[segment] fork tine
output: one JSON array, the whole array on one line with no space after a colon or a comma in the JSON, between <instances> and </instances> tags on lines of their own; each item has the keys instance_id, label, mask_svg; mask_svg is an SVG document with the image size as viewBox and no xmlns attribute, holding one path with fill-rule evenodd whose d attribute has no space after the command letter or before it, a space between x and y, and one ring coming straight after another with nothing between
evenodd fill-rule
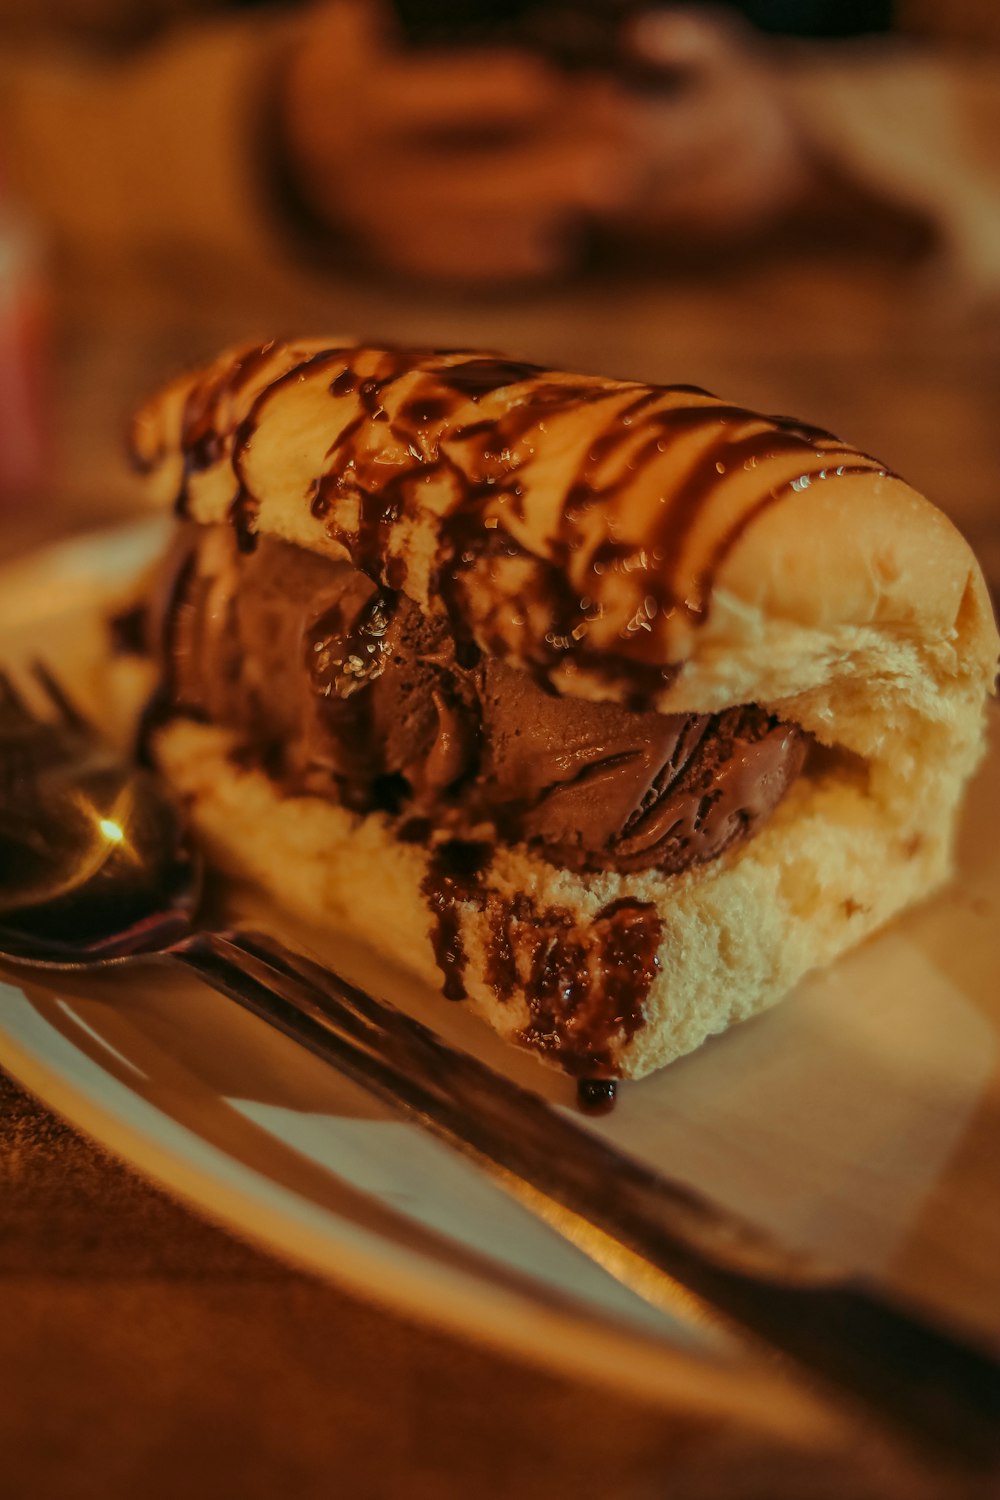
<instances>
[{"instance_id":1,"label":"fork tine","mask_svg":"<svg viewBox=\"0 0 1000 1500\"><path fill-rule=\"evenodd\" d=\"M63 724L71 728L92 732L91 725L69 697L59 681L53 675L41 660L35 658L31 665L33 675Z\"/></svg>"},{"instance_id":2,"label":"fork tine","mask_svg":"<svg viewBox=\"0 0 1000 1500\"><path fill-rule=\"evenodd\" d=\"M29 711L22 697L15 688L12 680L6 672L0 669L0 708L11 710L27 715Z\"/></svg>"}]
</instances>

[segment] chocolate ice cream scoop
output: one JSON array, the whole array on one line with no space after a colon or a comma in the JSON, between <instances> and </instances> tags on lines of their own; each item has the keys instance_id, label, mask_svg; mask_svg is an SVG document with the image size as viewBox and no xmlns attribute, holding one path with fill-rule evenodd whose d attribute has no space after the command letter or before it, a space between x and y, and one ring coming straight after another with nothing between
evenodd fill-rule
<instances>
[{"instance_id":1,"label":"chocolate ice cream scoop","mask_svg":"<svg viewBox=\"0 0 1000 1500\"><path fill-rule=\"evenodd\" d=\"M456 662L454 646L443 623L428 621L411 601L377 585L347 564L335 564L278 542L265 542L253 554L240 553L228 528L191 528L181 553L172 558L167 617L156 631L165 650L174 705L242 731L272 769L294 789L331 796L355 810L430 810L475 763L479 711L474 681Z\"/></svg>"},{"instance_id":2,"label":"chocolate ice cream scoop","mask_svg":"<svg viewBox=\"0 0 1000 1500\"><path fill-rule=\"evenodd\" d=\"M328 768L348 805L364 811L378 805L390 810L431 811L475 765L479 714L473 677L457 665L453 646L442 623L428 621L411 601L392 591L376 587L365 575L350 570L338 600L307 627L304 642L304 663L311 695L306 712L305 739L295 756L308 780L314 783L317 771Z\"/></svg>"},{"instance_id":3,"label":"chocolate ice cream scoop","mask_svg":"<svg viewBox=\"0 0 1000 1500\"><path fill-rule=\"evenodd\" d=\"M750 704L715 715L666 715L559 696L518 668L459 649L444 618L427 618L412 601L345 564L335 564L268 538L249 554L239 551L228 528L202 528L191 539L192 552L171 595L166 631L175 705L241 731L264 764L291 789L330 797L361 813L379 809L461 837L491 831L504 842L525 842L558 864L575 869L661 869L671 874L713 858L754 831L771 813L802 767L808 742L802 731Z\"/></svg>"},{"instance_id":4,"label":"chocolate ice cream scoop","mask_svg":"<svg viewBox=\"0 0 1000 1500\"><path fill-rule=\"evenodd\" d=\"M774 720L756 706L734 708L716 716L631 713L615 705L562 698L545 691L521 672L492 661L485 666L482 698L484 746L478 791L508 838L538 845L549 857L572 868L634 870L653 866L672 873L714 857L750 832L772 812L802 767L808 742L799 728Z\"/></svg>"}]
</instances>

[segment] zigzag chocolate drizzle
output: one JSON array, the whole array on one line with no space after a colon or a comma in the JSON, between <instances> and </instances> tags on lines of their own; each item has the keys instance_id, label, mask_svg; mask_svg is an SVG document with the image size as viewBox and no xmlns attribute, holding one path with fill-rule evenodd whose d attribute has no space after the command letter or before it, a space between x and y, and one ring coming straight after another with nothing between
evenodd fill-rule
<instances>
[{"instance_id":1,"label":"zigzag chocolate drizzle","mask_svg":"<svg viewBox=\"0 0 1000 1500\"><path fill-rule=\"evenodd\" d=\"M562 375L539 366L469 352L357 346L321 349L297 360L293 345L269 344L245 353L191 388L180 432L184 475L178 505L185 507L189 477L228 457L236 480L230 516L242 549L254 547L260 501L248 481L246 459L268 406L288 385L323 377L338 409L323 472L315 476L303 501L364 572L386 586L406 591L409 569L403 553L392 545L396 524L421 512L428 486L439 480L451 499L434 513L438 536L429 590L447 614L456 639L507 655L511 620L530 621L517 641L527 667L544 683L567 661L626 686L624 702L636 709L652 704L677 670L665 663L655 624L679 613L694 628L708 617L715 581L737 542L773 506L845 475L888 472L874 458L858 453L824 430L787 417L761 417L687 384L657 387ZM593 437L582 459L566 479L541 557L518 539L530 469L552 419L586 405ZM764 488L727 514L692 575L687 556L702 512L729 494L729 478L760 467ZM641 542L622 532L623 506L649 468L674 450L680 467L644 520ZM613 641L590 642L591 628L603 612L608 574L625 581L631 606ZM777 459L801 456L801 470L788 480L768 487L763 468ZM279 369L239 420L240 395L273 359ZM504 583L491 604L489 580L503 569Z\"/></svg>"}]
</instances>

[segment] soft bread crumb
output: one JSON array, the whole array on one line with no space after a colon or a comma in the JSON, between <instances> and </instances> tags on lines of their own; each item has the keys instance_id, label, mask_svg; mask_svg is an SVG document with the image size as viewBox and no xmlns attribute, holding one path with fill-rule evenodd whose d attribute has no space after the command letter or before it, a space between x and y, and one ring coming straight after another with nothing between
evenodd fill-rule
<instances>
[{"instance_id":1,"label":"soft bread crumb","mask_svg":"<svg viewBox=\"0 0 1000 1500\"><path fill-rule=\"evenodd\" d=\"M951 808L923 808L919 839L890 803L874 798L849 764L817 778L801 777L768 825L733 854L669 878L657 872L578 874L559 869L521 847L499 848L487 882L502 893L527 892L537 907L564 906L584 925L607 903L625 896L654 903L663 921L659 973L646 997L644 1025L616 1053L620 1075L638 1078L699 1046L708 1037L771 1006L810 970L829 962L946 880L950 866ZM231 756L235 741L225 730L178 719L159 733L155 755L171 781L190 801L192 819L212 861L223 870L259 885L294 916L384 949L390 932L392 956L435 989L441 982L430 943L430 916L420 885L428 865L425 851L396 840L390 821L379 813L361 817L319 798L284 798L261 771L242 768ZM484 979L489 934L485 914L466 903L462 915L470 1004L497 1032L515 1043L530 1017L523 995L501 1002Z\"/></svg>"}]
</instances>

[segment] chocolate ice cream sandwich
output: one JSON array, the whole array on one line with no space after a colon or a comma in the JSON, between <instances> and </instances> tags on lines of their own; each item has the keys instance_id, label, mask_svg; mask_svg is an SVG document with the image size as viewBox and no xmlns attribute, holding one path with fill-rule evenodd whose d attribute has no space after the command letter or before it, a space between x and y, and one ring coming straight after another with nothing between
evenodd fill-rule
<instances>
[{"instance_id":1,"label":"chocolate ice cream sandwich","mask_svg":"<svg viewBox=\"0 0 1000 1500\"><path fill-rule=\"evenodd\" d=\"M948 878L960 794L980 757L998 639L982 575L966 543L942 514L876 460L807 423L745 411L692 386L657 386L564 373L472 351L374 348L314 339L240 349L168 387L136 416L131 444L151 494L178 509L177 535L150 611L149 642L161 675L149 745L158 765L189 801L208 853L222 869L251 878L301 918L367 940L476 1012L505 1037L580 1078L640 1077L767 1006Z\"/></svg>"}]
</instances>

